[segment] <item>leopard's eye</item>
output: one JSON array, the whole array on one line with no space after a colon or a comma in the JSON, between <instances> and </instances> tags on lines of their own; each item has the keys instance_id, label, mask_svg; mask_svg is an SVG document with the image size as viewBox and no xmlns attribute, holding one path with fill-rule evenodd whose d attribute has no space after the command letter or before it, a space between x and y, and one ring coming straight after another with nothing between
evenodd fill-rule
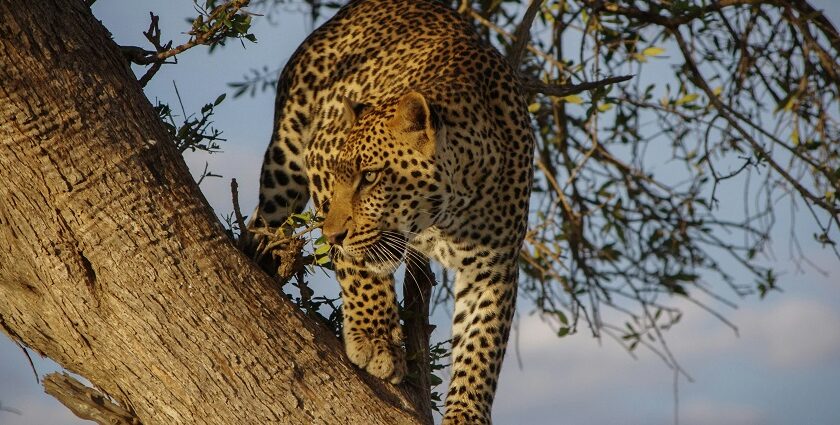
<instances>
[{"instance_id":1,"label":"leopard's eye","mask_svg":"<svg viewBox=\"0 0 840 425\"><path fill-rule=\"evenodd\" d=\"M369 185L375 183L378 177L379 173L378 171L366 171L362 173L361 180L363 184Z\"/></svg>"}]
</instances>

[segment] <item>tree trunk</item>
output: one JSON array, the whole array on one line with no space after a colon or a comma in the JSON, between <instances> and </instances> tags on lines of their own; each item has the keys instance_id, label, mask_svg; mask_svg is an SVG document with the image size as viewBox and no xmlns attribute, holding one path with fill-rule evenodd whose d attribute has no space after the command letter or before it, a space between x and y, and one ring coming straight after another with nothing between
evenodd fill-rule
<instances>
[{"instance_id":1,"label":"tree trunk","mask_svg":"<svg viewBox=\"0 0 840 425\"><path fill-rule=\"evenodd\" d=\"M238 424L242 423L343 424L421 424L405 392L365 375L348 363L338 340L290 305L271 280L233 246L169 140L156 115L109 35L80 0L1 0L0 5L0 327L11 336L90 381L147 424Z\"/></svg>"}]
</instances>

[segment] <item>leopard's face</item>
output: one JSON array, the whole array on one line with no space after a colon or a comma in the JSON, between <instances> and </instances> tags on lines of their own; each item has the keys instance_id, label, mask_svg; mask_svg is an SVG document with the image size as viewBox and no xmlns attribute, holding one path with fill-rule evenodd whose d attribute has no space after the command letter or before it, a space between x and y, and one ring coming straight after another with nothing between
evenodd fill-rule
<instances>
[{"instance_id":1,"label":"leopard's face","mask_svg":"<svg viewBox=\"0 0 840 425\"><path fill-rule=\"evenodd\" d=\"M342 253L376 265L384 273L394 272L406 250L407 242L420 232L435 224L445 210L450 179L445 167L440 166L440 153L446 137L445 129L426 103L422 95L412 92L395 102L364 111L354 108L350 117L355 120L335 161L330 165L333 183L323 230L329 241L340 248Z\"/></svg>"}]
</instances>

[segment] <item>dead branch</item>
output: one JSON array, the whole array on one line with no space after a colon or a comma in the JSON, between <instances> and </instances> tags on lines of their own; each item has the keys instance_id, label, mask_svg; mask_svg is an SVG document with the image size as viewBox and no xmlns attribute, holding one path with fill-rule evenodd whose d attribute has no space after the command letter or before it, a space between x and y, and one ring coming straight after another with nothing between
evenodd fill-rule
<instances>
[{"instance_id":1,"label":"dead branch","mask_svg":"<svg viewBox=\"0 0 840 425\"><path fill-rule=\"evenodd\" d=\"M78 417L96 422L101 425L141 425L141 421L131 412L114 403L106 396L95 389L86 386L66 373L59 373L55 372L46 376L43 383L46 393L54 397L73 412Z\"/></svg>"},{"instance_id":2,"label":"dead branch","mask_svg":"<svg viewBox=\"0 0 840 425\"><path fill-rule=\"evenodd\" d=\"M601 80L576 84L562 85L556 85L548 84L531 77L522 77L522 82L523 88L527 93L534 94L543 94L555 97L563 97L579 93L585 91L593 90L613 84L633 79L634 75L625 75L606 78Z\"/></svg>"}]
</instances>

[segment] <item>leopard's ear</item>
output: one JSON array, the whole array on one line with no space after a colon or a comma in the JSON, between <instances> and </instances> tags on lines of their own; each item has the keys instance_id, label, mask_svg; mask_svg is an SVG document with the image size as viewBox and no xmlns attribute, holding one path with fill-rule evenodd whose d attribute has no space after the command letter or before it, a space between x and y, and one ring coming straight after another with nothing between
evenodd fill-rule
<instances>
[{"instance_id":1,"label":"leopard's ear","mask_svg":"<svg viewBox=\"0 0 840 425\"><path fill-rule=\"evenodd\" d=\"M341 100L343 104L343 118L345 122L349 125L353 125L366 110L367 110L368 106L367 104L356 102L345 96L340 96Z\"/></svg>"},{"instance_id":2,"label":"leopard's ear","mask_svg":"<svg viewBox=\"0 0 840 425\"><path fill-rule=\"evenodd\" d=\"M390 124L392 128L396 130L399 138L403 139L411 146L417 149L428 157L434 156L438 143L442 143L445 130L439 114L434 106L429 104L423 95L415 91L410 91L401 98L397 105L395 115Z\"/></svg>"}]
</instances>

